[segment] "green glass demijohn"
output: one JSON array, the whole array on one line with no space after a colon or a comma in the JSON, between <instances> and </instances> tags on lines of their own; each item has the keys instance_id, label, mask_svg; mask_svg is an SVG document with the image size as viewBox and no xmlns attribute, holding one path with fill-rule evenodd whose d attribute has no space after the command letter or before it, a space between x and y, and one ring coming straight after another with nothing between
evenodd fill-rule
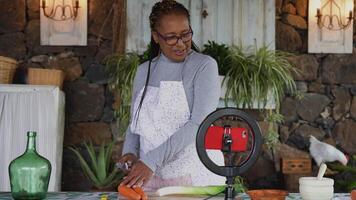
<instances>
[{"instance_id":1,"label":"green glass demijohn","mask_svg":"<svg viewBox=\"0 0 356 200\"><path fill-rule=\"evenodd\" d=\"M10 178L11 190L12 197L16 200L34 200L43 199L46 197L51 171L51 165L49 161L45 158L39 155L36 150L36 132L30 131L27 134L27 146L26 150L23 154L12 161L9 166L9 174Z\"/></svg>"}]
</instances>

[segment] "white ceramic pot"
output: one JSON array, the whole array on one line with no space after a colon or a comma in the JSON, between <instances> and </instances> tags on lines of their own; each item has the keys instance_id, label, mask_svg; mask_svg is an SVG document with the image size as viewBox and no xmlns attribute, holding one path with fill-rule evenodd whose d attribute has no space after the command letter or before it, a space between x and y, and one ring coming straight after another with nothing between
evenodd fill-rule
<instances>
[{"instance_id":1,"label":"white ceramic pot","mask_svg":"<svg viewBox=\"0 0 356 200\"><path fill-rule=\"evenodd\" d=\"M331 200L333 196L334 189L333 186L334 184L334 180L329 178L323 178L320 180L317 179L317 177L301 177L299 180L299 190L300 194L303 199L304 200Z\"/></svg>"}]
</instances>

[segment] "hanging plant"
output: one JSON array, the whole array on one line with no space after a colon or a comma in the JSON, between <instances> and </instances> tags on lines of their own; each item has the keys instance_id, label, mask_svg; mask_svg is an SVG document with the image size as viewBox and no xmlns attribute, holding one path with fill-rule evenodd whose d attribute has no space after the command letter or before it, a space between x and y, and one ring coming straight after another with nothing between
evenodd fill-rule
<instances>
[{"instance_id":1,"label":"hanging plant","mask_svg":"<svg viewBox=\"0 0 356 200\"><path fill-rule=\"evenodd\" d=\"M273 150L276 145L279 141L278 126L283 120L283 116L279 114L280 103L286 93L293 95L297 95L296 85L291 72L297 73L296 69L288 62L287 58L293 55L288 53L280 51L272 50L265 46L258 49L256 45L252 46L241 47L243 45L228 47L223 44L218 44L210 40L204 47L203 53L210 55L217 61L220 75L225 75L222 81L222 91L226 90L225 94L222 94L225 102L225 106L235 106L246 109L261 109L270 108L274 105L274 110L268 110L265 120L269 125L264 140L267 147Z\"/></svg>"},{"instance_id":2,"label":"hanging plant","mask_svg":"<svg viewBox=\"0 0 356 200\"><path fill-rule=\"evenodd\" d=\"M226 75L226 72L227 74L229 64L228 63L229 60L227 59L229 55L229 47L224 44L219 44L214 41L208 41L208 43L206 44L204 44L202 53L208 55L212 57L216 60L218 65L219 75Z\"/></svg>"},{"instance_id":3,"label":"hanging plant","mask_svg":"<svg viewBox=\"0 0 356 200\"><path fill-rule=\"evenodd\" d=\"M116 94L117 100L117 106L113 109L115 109L115 116L117 120L119 127L119 135L123 136L129 124L130 118L130 109L132 94L132 87L134 78L138 67L140 63L140 57L135 53L129 53L122 55L112 55L106 58L106 70L109 75L109 80L108 84L110 89Z\"/></svg>"},{"instance_id":4,"label":"hanging plant","mask_svg":"<svg viewBox=\"0 0 356 200\"><path fill-rule=\"evenodd\" d=\"M296 85L292 76L292 71L296 71L286 59L291 54L279 51L271 50L266 47L258 48L255 46L250 46L246 48L242 48L241 46L235 46L230 48L230 52L228 58L228 70L226 76L222 82L226 82L227 90L225 96L225 105L229 99L233 100L236 105L242 105L243 108L252 108L254 102L258 102L258 107L262 107L266 105L269 95L274 99L277 108L279 108L279 104L286 92L293 95L296 91Z\"/></svg>"}]
</instances>

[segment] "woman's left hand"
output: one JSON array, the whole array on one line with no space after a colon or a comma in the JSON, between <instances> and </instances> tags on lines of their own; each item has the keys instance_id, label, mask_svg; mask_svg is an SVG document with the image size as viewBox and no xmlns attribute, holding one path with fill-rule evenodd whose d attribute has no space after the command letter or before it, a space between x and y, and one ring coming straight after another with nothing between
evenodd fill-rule
<instances>
[{"instance_id":1,"label":"woman's left hand","mask_svg":"<svg viewBox=\"0 0 356 200\"><path fill-rule=\"evenodd\" d=\"M133 166L130 172L124 179L120 184L121 185L126 185L129 187L133 187L131 186L137 187L141 187L147 183L152 176L153 175L153 171L145 164L140 160L133 165Z\"/></svg>"}]
</instances>

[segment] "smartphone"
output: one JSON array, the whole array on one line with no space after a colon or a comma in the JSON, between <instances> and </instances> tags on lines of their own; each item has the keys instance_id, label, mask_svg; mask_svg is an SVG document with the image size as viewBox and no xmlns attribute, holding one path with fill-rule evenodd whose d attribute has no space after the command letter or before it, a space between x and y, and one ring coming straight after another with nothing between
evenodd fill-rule
<instances>
[{"instance_id":1,"label":"smartphone","mask_svg":"<svg viewBox=\"0 0 356 200\"><path fill-rule=\"evenodd\" d=\"M223 148L223 141L224 133L230 134L232 140L231 151L234 152L242 152L247 150L248 136L248 132L246 128L238 127L230 127L214 126L210 126L205 137L205 147L206 149L215 150L222 150Z\"/></svg>"}]
</instances>

